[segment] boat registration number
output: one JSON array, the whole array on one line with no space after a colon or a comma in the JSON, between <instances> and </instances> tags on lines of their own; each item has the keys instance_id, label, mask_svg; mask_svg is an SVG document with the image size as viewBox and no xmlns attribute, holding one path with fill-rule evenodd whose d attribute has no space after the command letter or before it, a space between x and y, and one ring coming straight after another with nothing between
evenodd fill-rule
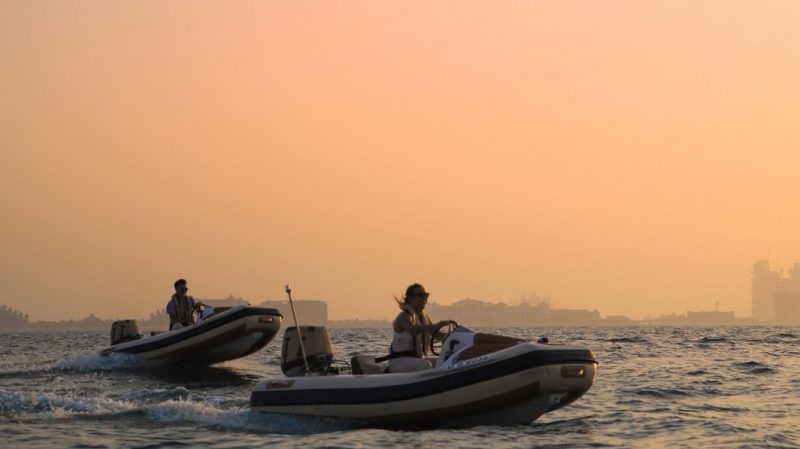
<instances>
[{"instance_id":1,"label":"boat registration number","mask_svg":"<svg viewBox=\"0 0 800 449\"><path fill-rule=\"evenodd\" d=\"M457 362L447 369L459 369L468 367L480 364L489 361L489 356L485 355L480 356L462 361Z\"/></svg>"}]
</instances>

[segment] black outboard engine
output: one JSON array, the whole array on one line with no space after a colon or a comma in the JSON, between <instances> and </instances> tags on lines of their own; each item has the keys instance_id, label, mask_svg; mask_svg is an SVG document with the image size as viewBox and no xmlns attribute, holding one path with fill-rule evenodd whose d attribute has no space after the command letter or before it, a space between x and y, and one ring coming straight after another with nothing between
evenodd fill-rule
<instances>
[{"instance_id":1,"label":"black outboard engine","mask_svg":"<svg viewBox=\"0 0 800 449\"><path fill-rule=\"evenodd\" d=\"M334 355L329 335L325 326L300 326L300 331L309 369L311 375L322 375L329 374L339 371L331 367ZM307 374L298 337L297 327L288 327L284 332L281 360L281 368L285 375L291 377L302 376Z\"/></svg>"},{"instance_id":2,"label":"black outboard engine","mask_svg":"<svg viewBox=\"0 0 800 449\"><path fill-rule=\"evenodd\" d=\"M115 345L124 342L136 340L142 337L139 331L137 320L119 320L121 321L116 321L112 324L111 333L111 345Z\"/></svg>"}]
</instances>

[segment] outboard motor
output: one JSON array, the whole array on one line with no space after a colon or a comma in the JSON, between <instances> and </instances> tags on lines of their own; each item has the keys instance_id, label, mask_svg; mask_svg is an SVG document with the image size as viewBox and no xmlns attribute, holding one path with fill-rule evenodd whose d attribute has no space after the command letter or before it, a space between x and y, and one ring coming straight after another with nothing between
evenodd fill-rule
<instances>
[{"instance_id":1,"label":"outboard motor","mask_svg":"<svg viewBox=\"0 0 800 449\"><path fill-rule=\"evenodd\" d=\"M299 326L310 374L323 375L336 371L331 367L334 355L332 346L327 329L323 326ZM302 376L306 374L306 370L299 341L297 327L289 327L284 332L281 360L281 367L284 374L290 377Z\"/></svg>"},{"instance_id":2,"label":"outboard motor","mask_svg":"<svg viewBox=\"0 0 800 449\"><path fill-rule=\"evenodd\" d=\"M121 320L113 322L111 329L111 345L114 345L125 342L140 339L142 336L139 331L137 320Z\"/></svg>"}]
</instances>

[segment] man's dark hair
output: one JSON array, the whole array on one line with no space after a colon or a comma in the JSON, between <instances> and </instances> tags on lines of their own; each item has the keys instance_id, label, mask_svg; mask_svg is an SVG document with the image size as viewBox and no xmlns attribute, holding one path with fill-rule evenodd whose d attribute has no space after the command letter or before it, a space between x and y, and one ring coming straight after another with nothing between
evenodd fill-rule
<instances>
[{"instance_id":1,"label":"man's dark hair","mask_svg":"<svg viewBox=\"0 0 800 449\"><path fill-rule=\"evenodd\" d=\"M422 288L424 291L424 287L420 284L418 283L414 283L414 284L408 286L406 290L404 300L408 300L412 295L413 294L415 289Z\"/></svg>"},{"instance_id":2,"label":"man's dark hair","mask_svg":"<svg viewBox=\"0 0 800 449\"><path fill-rule=\"evenodd\" d=\"M175 280L174 287L177 290L180 285L186 285L187 283L187 281L186 280L181 278L176 281Z\"/></svg>"}]
</instances>

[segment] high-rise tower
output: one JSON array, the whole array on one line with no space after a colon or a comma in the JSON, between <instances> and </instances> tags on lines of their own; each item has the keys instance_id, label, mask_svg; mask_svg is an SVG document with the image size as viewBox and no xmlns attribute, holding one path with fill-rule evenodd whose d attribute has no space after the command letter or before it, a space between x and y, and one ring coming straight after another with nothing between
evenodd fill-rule
<instances>
[{"instance_id":1,"label":"high-rise tower","mask_svg":"<svg viewBox=\"0 0 800 449\"><path fill-rule=\"evenodd\" d=\"M754 263L752 273L751 293L752 303L752 318L764 321L772 321L775 319L774 312L774 306L775 294L779 291L781 274L775 271L770 271L768 260L759 260Z\"/></svg>"}]
</instances>

